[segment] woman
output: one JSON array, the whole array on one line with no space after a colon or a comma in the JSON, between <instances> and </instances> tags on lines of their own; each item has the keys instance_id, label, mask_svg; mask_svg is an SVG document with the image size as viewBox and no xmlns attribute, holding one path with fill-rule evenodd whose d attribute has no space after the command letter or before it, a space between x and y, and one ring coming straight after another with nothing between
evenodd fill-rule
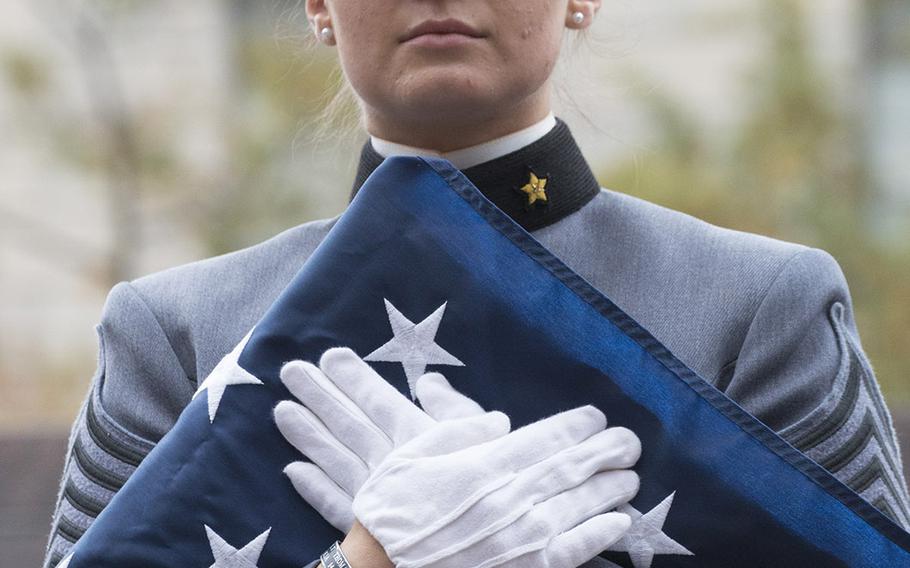
<instances>
[{"instance_id":1,"label":"woman","mask_svg":"<svg viewBox=\"0 0 910 568\"><path fill-rule=\"evenodd\" d=\"M835 259L821 250L715 227L691 217L599 187L565 124L550 115L551 75L564 35L588 28L600 7L600 0L474 0L419 2L400 0L307 0L305 8L320 42L337 48L345 75L359 98L370 141L364 146L353 192L385 157L394 153L438 154L451 160L481 191L560 258L632 316L675 353L677 357L900 524L910 526L907 491L891 421L858 338L847 284ZM58 562L152 447L167 432L203 378L260 317L336 221L338 216L294 227L259 245L119 284L110 291L99 326L99 362L88 399L74 426L48 552L48 566ZM387 561L380 546L356 526L347 540L352 566L378 566ZM533 174L546 178L546 206L515 191Z\"/></svg>"}]
</instances>

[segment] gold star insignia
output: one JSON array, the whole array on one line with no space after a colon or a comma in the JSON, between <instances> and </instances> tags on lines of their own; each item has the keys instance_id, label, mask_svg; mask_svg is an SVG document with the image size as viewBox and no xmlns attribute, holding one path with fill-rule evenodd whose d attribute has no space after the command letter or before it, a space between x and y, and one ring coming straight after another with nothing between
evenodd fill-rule
<instances>
[{"instance_id":1,"label":"gold star insignia","mask_svg":"<svg viewBox=\"0 0 910 568\"><path fill-rule=\"evenodd\" d=\"M539 177L532 171L530 174L530 181L519 189L528 196L527 207L539 201L544 204L547 204L546 185L548 181L546 177Z\"/></svg>"}]
</instances>

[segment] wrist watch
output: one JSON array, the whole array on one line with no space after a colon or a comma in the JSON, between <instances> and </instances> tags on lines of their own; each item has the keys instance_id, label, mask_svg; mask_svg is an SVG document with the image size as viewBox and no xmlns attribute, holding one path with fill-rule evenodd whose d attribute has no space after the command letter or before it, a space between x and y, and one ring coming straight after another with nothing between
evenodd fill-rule
<instances>
[{"instance_id":1,"label":"wrist watch","mask_svg":"<svg viewBox=\"0 0 910 568\"><path fill-rule=\"evenodd\" d=\"M336 540L321 556L320 558L323 568L352 568L343 553L340 547L340 542Z\"/></svg>"}]
</instances>

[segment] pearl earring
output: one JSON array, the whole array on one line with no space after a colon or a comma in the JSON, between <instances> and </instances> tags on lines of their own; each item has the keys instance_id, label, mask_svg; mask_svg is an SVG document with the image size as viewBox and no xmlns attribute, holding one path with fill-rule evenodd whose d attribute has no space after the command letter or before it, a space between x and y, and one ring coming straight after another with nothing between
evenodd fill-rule
<instances>
[{"instance_id":1,"label":"pearl earring","mask_svg":"<svg viewBox=\"0 0 910 568\"><path fill-rule=\"evenodd\" d=\"M577 11L572 14L572 18L573 22L577 25L579 25L583 23L585 19L585 15L583 12Z\"/></svg>"},{"instance_id":2,"label":"pearl earring","mask_svg":"<svg viewBox=\"0 0 910 568\"><path fill-rule=\"evenodd\" d=\"M334 38L334 33L331 27L326 26L320 30L319 35L320 40L327 44L331 43Z\"/></svg>"}]
</instances>

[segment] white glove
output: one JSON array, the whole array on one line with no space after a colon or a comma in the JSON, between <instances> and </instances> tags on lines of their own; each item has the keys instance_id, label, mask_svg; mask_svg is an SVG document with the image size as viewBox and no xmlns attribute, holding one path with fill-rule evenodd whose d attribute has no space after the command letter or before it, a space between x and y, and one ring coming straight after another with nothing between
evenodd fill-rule
<instances>
[{"instance_id":1,"label":"white glove","mask_svg":"<svg viewBox=\"0 0 910 568\"><path fill-rule=\"evenodd\" d=\"M390 453L356 494L352 505L356 517L381 545L397 568L487 568L492 566L514 568L575 568L606 549L624 534L630 525L630 517L618 512L602 513L629 501L638 491L639 479L630 468L640 456L640 442L632 431L620 427L605 429L606 419L600 410L586 405L539 421L508 434L508 418L495 412L442 422Z\"/></svg>"},{"instance_id":2,"label":"white glove","mask_svg":"<svg viewBox=\"0 0 910 568\"><path fill-rule=\"evenodd\" d=\"M290 464L284 470L299 494L330 523L344 533L349 532L354 522L352 507L353 496L389 452L435 425L436 421L484 414L484 410L473 400L455 391L440 373L428 373L422 376L416 386L418 397L426 412L420 409L384 380L350 348L337 347L324 352L317 367L309 362L297 360L286 363L280 371L281 380L292 394L306 406L290 400L281 402L275 407L274 416L279 429L288 442L311 459L313 463L301 461Z\"/></svg>"}]
</instances>

